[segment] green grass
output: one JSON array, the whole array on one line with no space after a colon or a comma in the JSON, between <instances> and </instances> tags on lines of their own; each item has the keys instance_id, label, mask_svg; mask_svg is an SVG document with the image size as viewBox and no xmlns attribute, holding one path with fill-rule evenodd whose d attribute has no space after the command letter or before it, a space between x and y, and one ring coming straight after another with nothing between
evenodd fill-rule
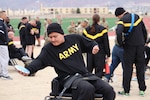
<instances>
[{"instance_id":1,"label":"green grass","mask_svg":"<svg viewBox=\"0 0 150 100\"><path fill-rule=\"evenodd\" d=\"M70 21L74 20L75 24L76 23L80 20L81 21L85 18L63 18L62 25L62 27L65 33L67 34L68 33L67 29L68 25L69 27ZM11 19L10 22L13 27L14 27L15 31L15 36L19 36L19 33L17 28L18 24L20 21L20 19ZM117 18L107 18L106 21L108 22L109 28L113 27L115 25L116 19ZM43 23L44 25L44 19L40 19L41 23L42 23L41 30L41 35L43 35L44 31ZM56 19L52 19L53 22L56 22ZM90 18L90 20L90 25L92 22Z\"/></svg>"}]
</instances>

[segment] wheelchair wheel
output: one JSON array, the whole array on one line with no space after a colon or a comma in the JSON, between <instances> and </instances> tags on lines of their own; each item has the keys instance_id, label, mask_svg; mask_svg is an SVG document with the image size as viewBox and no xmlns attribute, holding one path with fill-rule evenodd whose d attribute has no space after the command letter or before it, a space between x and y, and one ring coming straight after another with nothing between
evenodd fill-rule
<instances>
[{"instance_id":1,"label":"wheelchair wheel","mask_svg":"<svg viewBox=\"0 0 150 100\"><path fill-rule=\"evenodd\" d=\"M50 97L51 96L47 96L43 99L46 100L51 100Z\"/></svg>"}]
</instances>

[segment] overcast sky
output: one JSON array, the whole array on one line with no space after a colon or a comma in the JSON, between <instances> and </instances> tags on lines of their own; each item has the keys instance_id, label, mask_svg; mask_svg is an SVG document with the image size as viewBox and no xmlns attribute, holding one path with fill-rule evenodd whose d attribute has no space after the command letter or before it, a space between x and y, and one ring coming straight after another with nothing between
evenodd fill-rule
<instances>
[{"instance_id":1,"label":"overcast sky","mask_svg":"<svg viewBox=\"0 0 150 100\"><path fill-rule=\"evenodd\" d=\"M0 8L3 9L11 8L12 9L38 9L40 8L40 4L43 4L43 6L50 7L98 7L102 6L115 7L120 6L127 7L131 7L135 5L137 6L140 5L149 5L150 7L150 0L0 0Z\"/></svg>"}]
</instances>

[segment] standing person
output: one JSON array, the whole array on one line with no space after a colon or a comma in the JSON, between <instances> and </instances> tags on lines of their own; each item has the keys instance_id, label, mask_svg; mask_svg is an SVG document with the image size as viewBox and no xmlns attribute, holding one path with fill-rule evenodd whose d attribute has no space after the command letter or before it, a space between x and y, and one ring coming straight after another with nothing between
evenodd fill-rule
<instances>
[{"instance_id":1,"label":"standing person","mask_svg":"<svg viewBox=\"0 0 150 100\"><path fill-rule=\"evenodd\" d=\"M59 23L61 26L62 24L62 16L60 14L56 16L58 17L56 19L58 24Z\"/></svg>"},{"instance_id":2,"label":"standing person","mask_svg":"<svg viewBox=\"0 0 150 100\"><path fill-rule=\"evenodd\" d=\"M83 30L89 25L89 21L86 19L84 19L76 28L76 33L82 35L83 34Z\"/></svg>"},{"instance_id":3,"label":"standing person","mask_svg":"<svg viewBox=\"0 0 150 100\"><path fill-rule=\"evenodd\" d=\"M36 22L37 26L36 26L39 32L40 33L35 34L36 38L38 43L37 46L41 46L40 34L41 32L41 23L39 17L36 17Z\"/></svg>"},{"instance_id":4,"label":"standing person","mask_svg":"<svg viewBox=\"0 0 150 100\"><path fill-rule=\"evenodd\" d=\"M25 40L26 32L26 25L28 21L27 17L22 17L21 22L19 29L20 43L22 46L25 51L26 49L26 38Z\"/></svg>"},{"instance_id":5,"label":"standing person","mask_svg":"<svg viewBox=\"0 0 150 100\"><path fill-rule=\"evenodd\" d=\"M67 29L70 35L71 34L76 33L76 29L75 22L72 20L70 23L70 24Z\"/></svg>"},{"instance_id":6,"label":"standing person","mask_svg":"<svg viewBox=\"0 0 150 100\"><path fill-rule=\"evenodd\" d=\"M150 38L149 38L146 43L145 48L146 58L145 56L146 69L149 68L150 68L148 65L150 58L150 47L148 45L150 42Z\"/></svg>"},{"instance_id":7,"label":"standing person","mask_svg":"<svg viewBox=\"0 0 150 100\"><path fill-rule=\"evenodd\" d=\"M8 46L8 36L7 27L4 21L5 20L7 16L5 11L0 11L0 78L7 79L13 79L8 75L8 71L7 68L9 59Z\"/></svg>"},{"instance_id":8,"label":"standing person","mask_svg":"<svg viewBox=\"0 0 150 100\"><path fill-rule=\"evenodd\" d=\"M102 22L99 24L105 27L107 30L108 28L108 23L105 18L102 18Z\"/></svg>"},{"instance_id":9,"label":"standing person","mask_svg":"<svg viewBox=\"0 0 150 100\"><path fill-rule=\"evenodd\" d=\"M47 31L44 33L44 41L45 39L44 45L48 44L49 42L49 37L47 35ZM46 21L46 26L45 24L46 30L48 26L48 25L52 23L52 20L48 18Z\"/></svg>"},{"instance_id":10,"label":"standing person","mask_svg":"<svg viewBox=\"0 0 150 100\"><path fill-rule=\"evenodd\" d=\"M26 43L26 52L30 58L31 57L33 59L34 59L33 54L35 43L35 34L38 34L39 31L36 26L36 21L34 20L30 20L26 25L26 37L25 35Z\"/></svg>"},{"instance_id":11,"label":"standing person","mask_svg":"<svg viewBox=\"0 0 150 100\"><path fill-rule=\"evenodd\" d=\"M110 65L110 74L106 74L105 77L106 77L106 81L108 82L112 79L110 78L113 77L114 72L117 67L121 62L122 66L123 69L123 50L124 52L123 47L121 47L118 43L116 39L115 40L115 45L113 46L112 55L112 61Z\"/></svg>"},{"instance_id":12,"label":"standing person","mask_svg":"<svg viewBox=\"0 0 150 100\"><path fill-rule=\"evenodd\" d=\"M47 18L45 18L44 21L43 25L44 27L43 26L44 30L44 40L47 35Z\"/></svg>"},{"instance_id":13,"label":"standing person","mask_svg":"<svg viewBox=\"0 0 150 100\"><path fill-rule=\"evenodd\" d=\"M102 78L103 74L103 70L106 62L108 62L110 55L110 50L108 36L107 29L104 27L98 24L100 20L100 16L98 14L94 14L92 19L93 21L92 25L87 27L84 31L83 34L83 35L89 39L93 40L97 42L100 49L100 51L96 54L95 55L88 53L87 56L87 67L88 71L93 72L94 67L95 69L95 73L98 77Z\"/></svg>"},{"instance_id":14,"label":"standing person","mask_svg":"<svg viewBox=\"0 0 150 100\"><path fill-rule=\"evenodd\" d=\"M46 66L50 66L54 67L55 70L58 75L59 82L63 85L65 80L66 82L68 78L67 77L75 75L77 73L84 77L88 78L88 80L81 80L79 84L75 84L77 85L77 88L76 89L72 89L72 93L73 95L72 100L94 100L94 96L95 92L103 94L103 96L104 100L115 100L115 93L112 87L107 83L101 80L101 79L94 75L89 72L88 71L85 66L84 61L82 56L82 52L87 52L95 54L99 51L99 48L96 42L85 38L83 36L75 34L68 35L64 35L64 33L59 23L53 23L48 26L47 32L50 39L50 43L43 47L43 48L39 56L25 68L28 69L30 72L30 74L34 73L41 69L45 68ZM26 76L28 75L30 75L22 72L21 72L20 73Z\"/></svg>"},{"instance_id":15,"label":"standing person","mask_svg":"<svg viewBox=\"0 0 150 100\"><path fill-rule=\"evenodd\" d=\"M123 77L123 86L124 90L119 92L118 93L122 95L129 95L130 90L130 86L132 75L133 69L133 65L135 62L136 69L136 73L138 81L139 87L139 95L142 95L142 97L145 93L146 87L144 75L145 75L145 66L144 49L145 49L144 46L146 42L147 38L147 32L144 24L141 17L140 17L136 14L126 12L123 7L118 7L117 9L116 7L115 13L116 17L120 19L118 23L116 31L117 37L118 42L120 46L123 46L124 51L123 58L124 62ZM124 35L124 39L123 40L122 35ZM132 26L132 31L131 29ZM129 31L130 29L130 33Z\"/></svg>"},{"instance_id":16,"label":"standing person","mask_svg":"<svg viewBox=\"0 0 150 100\"><path fill-rule=\"evenodd\" d=\"M10 18L8 16L5 20L5 21L7 28L8 33L10 31L15 32L13 27L10 23Z\"/></svg>"}]
</instances>

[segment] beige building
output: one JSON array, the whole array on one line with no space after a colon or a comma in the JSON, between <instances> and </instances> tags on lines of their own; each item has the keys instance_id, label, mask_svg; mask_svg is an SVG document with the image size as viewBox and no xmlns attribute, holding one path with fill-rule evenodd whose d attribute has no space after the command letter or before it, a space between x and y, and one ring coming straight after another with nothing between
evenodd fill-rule
<instances>
[{"instance_id":1,"label":"beige building","mask_svg":"<svg viewBox=\"0 0 150 100\"><path fill-rule=\"evenodd\" d=\"M51 7L41 7L41 12L44 14L50 14L48 13L53 14L77 14L75 13L86 14L96 13L101 14L108 14L108 7L82 7L78 8L74 7L65 7L67 8L63 7L55 7L57 8Z\"/></svg>"}]
</instances>

